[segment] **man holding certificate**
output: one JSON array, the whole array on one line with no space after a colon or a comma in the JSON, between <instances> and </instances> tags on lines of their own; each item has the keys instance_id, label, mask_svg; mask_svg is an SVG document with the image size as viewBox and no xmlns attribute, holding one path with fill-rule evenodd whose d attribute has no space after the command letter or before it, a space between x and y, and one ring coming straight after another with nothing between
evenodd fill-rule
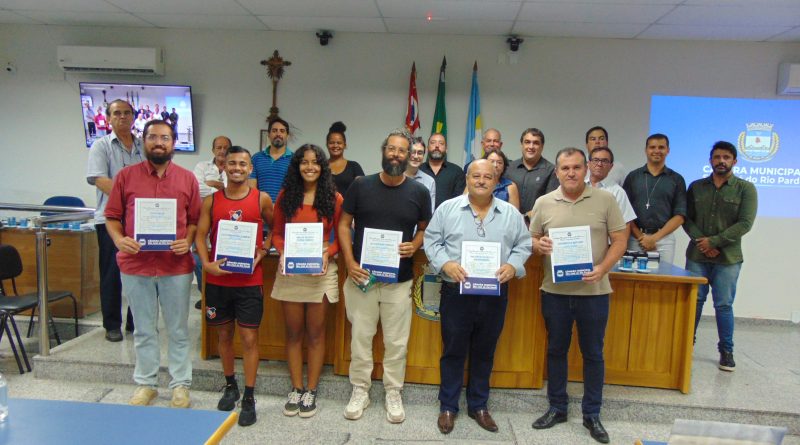
<instances>
[{"instance_id":1,"label":"man holding certificate","mask_svg":"<svg viewBox=\"0 0 800 445\"><path fill-rule=\"evenodd\" d=\"M263 314L262 274L261 261L264 255L262 229L264 221L268 224L272 221L273 204L268 194L248 186L248 177L253 167L249 151L239 146L232 146L226 152L224 167L228 182L225 187L204 199L195 240L198 255L206 272L205 298L206 308L206 324L217 327L219 352L226 381L223 395L218 404L218 410L229 411L234 409L240 395L234 372L234 351L233 346L234 320L238 323L240 340L243 346L245 385L238 422L242 426L249 426L256 422L254 390L259 359L258 344L258 330ZM206 244L209 234L212 246L210 255Z\"/></svg>"},{"instance_id":2,"label":"man holding certificate","mask_svg":"<svg viewBox=\"0 0 800 445\"><path fill-rule=\"evenodd\" d=\"M443 349L440 364L441 383L439 392L440 412L437 424L440 431L445 435L452 431L458 408L466 358L469 354L469 380L467 384L468 415L487 431L495 432L499 429L487 409L490 375L492 371L495 348L503 327L507 304L507 282L516 276L521 279L525 274L525 263L531 252L531 238L524 224L523 217L514 206L492 196L499 178L489 160L481 159L471 162L466 176L467 194L446 201L438 208L425 232L424 240L425 250L432 266L442 277L440 312Z\"/></svg>"},{"instance_id":3,"label":"man holding certificate","mask_svg":"<svg viewBox=\"0 0 800 445\"><path fill-rule=\"evenodd\" d=\"M389 423L404 422L405 416L400 392L404 384L407 348L412 312L411 287L413 282L412 255L422 246L424 231L431 217L430 191L423 185L404 175L407 166L411 141L410 135L401 129L389 134L382 144L382 171L377 174L357 178L346 193L338 229L341 251L348 269L348 277L343 286L347 316L352 325L351 338L351 362L349 372L353 390L344 414L347 419L358 420L369 403L368 391L371 385L371 375L373 368L372 344L379 320L382 326L385 350L383 364L383 381L386 392L385 405ZM352 222L355 221L355 240L351 232Z\"/></svg>"},{"instance_id":4,"label":"man holding certificate","mask_svg":"<svg viewBox=\"0 0 800 445\"><path fill-rule=\"evenodd\" d=\"M175 134L171 125L161 120L153 120L146 124L143 130L145 161L125 168L115 178L105 212L107 229L118 250L117 259L121 273L122 289L129 301L136 324L134 334L134 345L136 357L134 380L138 386L130 401L131 405L149 405L157 395L158 374L160 361L158 322L160 304L169 340L168 368L172 379L169 386L172 390L171 407L188 408L190 404L189 389L192 379L192 367L188 329L189 296L194 262L191 255L187 255L193 242L200 211L199 188L193 173L171 162L174 152Z\"/></svg>"},{"instance_id":5,"label":"man holding certificate","mask_svg":"<svg viewBox=\"0 0 800 445\"><path fill-rule=\"evenodd\" d=\"M559 188L543 196L536 201L530 227L534 252L544 256L544 277L541 289L542 312L548 335L547 365L549 410L532 424L534 429L545 429L567 420L567 355L570 344L573 324L577 327L580 349L583 356L584 392L582 405L583 423L595 440L602 443L609 443L609 436L599 419L604 378L603 345L609 307L609 295L612 291L607 274L624 253L628 235L628 229L614 196L609 192L588 186L584 181L587 171L586 155L578 148L564 148L557 154L555 172L560 184Z\"/></svg>"}]
</instances>

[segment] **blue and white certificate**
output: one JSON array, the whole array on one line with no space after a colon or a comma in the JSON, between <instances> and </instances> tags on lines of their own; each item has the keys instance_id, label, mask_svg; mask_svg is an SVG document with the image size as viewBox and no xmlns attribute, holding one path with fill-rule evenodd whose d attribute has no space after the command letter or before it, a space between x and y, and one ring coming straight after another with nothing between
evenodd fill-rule
<instances>
[{"instance_id":1,"label":"blue and white certificate","mask_svg":"<svg viewBox=\"0 0 800 445\"><path fill-rule=\"evenodd\" d=\"M363 237L360 267L368 271L380 282L394 283L398 282L400 261L399 246L402 242L403 233L400 231L396 231L365 228Z\"/></svg>"},{"instance_id":2,"label":"blue and white certificate","mask_svg":"<svg viewBox=\"0 0 800 445\"><path fill-rule=\"evenodd\" d=\"M313 274L322 273L323 269L323 223L286 223L285 230L284 274Z\"/></svg>"},{"instance_id":3,"label":"blue and white certificate","mask_svg":"<svg viewBox=\"0 0 800 445\"><path fill-rule=\"evenodd\" d=\"M462 241L461 264L467 274L466 279L460 283L460 293L474 295L488 295L499 296L501 288L500 283L496 276L497 271L500 267L501 245L499 242Z\"/></svg>"},{"instance_id":4,"label":"blue and white certificate","mask_svg":"<svg viewBox=\"0 0 800 445\"><path fill-rule=\"evenodd\" d=\"M549 237L552 241L551 268L554 283L580 281L585 274L593 270L593 263L590 228L588 225L562 228L549 228Z\"/></svg>"},{"instance_id":5,"label":"blue and white certificate","mask_svg":"<svg viewBox=\"0 0 800 445\"><path fill-rule=\"evenodd\" d=\"M177 199L172 199L135 198L134 217L134 238L140 245L140 251L170 251L170 245L176 240L177 216Z\"/></svg>"},{"instance_id":6,"label":"blue and white certificate","mask_svg":"<svg viewBox=\"0 0 800 445\"><path fill-rule=\"evenodd\" d=\"M219 220L217 227L214 262L226 257L227 261L220 265L220 269L236 273L248 274L252 273L256 265L254 261L256 240L260 235L257 223L226 220Z\"/></svg>"}]
</instances>

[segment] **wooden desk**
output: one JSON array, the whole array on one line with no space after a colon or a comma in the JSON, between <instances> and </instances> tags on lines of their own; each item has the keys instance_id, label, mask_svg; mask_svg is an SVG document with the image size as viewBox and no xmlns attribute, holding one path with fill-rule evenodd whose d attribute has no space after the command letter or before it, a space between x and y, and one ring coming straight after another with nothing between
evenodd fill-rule
<instances>
[{"instance_id":1,"label":"wooden desk","mask_svg":"<svg viewBox=\"0 0 800 445\"><path fill-rule=\"evenodd\" d=\"M685 393L689 391L693 334L697 286L706 280L671 265L664 265L655 274L646 274L611 272L610 279L615 292L611 297L609 320L605 339L606 383L678 389ZM544 386L546 355L546 333L541 313L539 288L543 275L541 257L532 257L526 264L527 277L510 282L509 301L504 329L498 343L491 383L493 387L518 388L540 388ZM407 355L406 382L438 384L441 349L440 323L413 315ZM285 360L283 318L279 303L269 298L278 258L269 257L264 260L264 283L265 306L259 341L261 359ZM350 324L347 320L343 302L344 294L340 292L340 303L331 306L328 315L325 364L333 364L335 373L347 376L350 362ZM582 363L575 333L569 357L569 380L582 380ZM382 374L383 341L380 328L373 341L374 367L373 378L379 379ZM216 355L216 334L203 323L202 358ZM415 286L420 286L423 266L428 261L421 251L414 256ZM340 260L340 285L346 277ZM241 349L237 343L236 355L241 357Z\"/></svg>"},{"instance_id":2,"label":"wooden desk","mask_svg":"<svg viewBox=\"0 0 800 445\"><path fill-rule=\"evenodd\" d=\"M99 271L97 237L95 231L73 231L47 230L47 237L50 241L47 256L49 289L71 291L76 298L78 306L78 317L82 317L100 310ZM37 292L36 238L34 229L4 228L0 231L0 243L12 245L19 251L23 266L23 273L16 280L18 293ZM64 299L49 306L54 317L73 317L72 300Z\"/></svg>"}]
</instances>

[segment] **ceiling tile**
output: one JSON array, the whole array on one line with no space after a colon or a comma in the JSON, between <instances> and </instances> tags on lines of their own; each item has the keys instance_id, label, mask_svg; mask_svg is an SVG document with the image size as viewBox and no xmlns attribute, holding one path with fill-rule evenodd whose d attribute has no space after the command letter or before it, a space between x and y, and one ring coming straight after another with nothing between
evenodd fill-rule
<instances>
[{"instance_id":1,"label":"ceiling tile","mask_svg":"<svg viewBox=\"0 0 800 445\"><path fill-rule=\"evenodd\" d=\"M646 28L648 24L618 24L559 22L517 22L513 30L513 34L529 36L598 38L633 38Z\"/></svg>"},{"instance_id":2,"label":"ceiling tile","mask_svg":"<svg viewBox=\"0 0 800 445\"><path fill-rule=\"evenodd\" d=\"M158 27L165 28L215 29L266 29L266 26L254 16L230 15L211 15L189 14L136 14L141 18Z\"/></svg>"},{"instance_id":3,"label":"ceiling tile","mask_svg":"<svg viewBox=\"0 0 800 445\"><path fill-rule=\"evenodd\" d=\"M120 9L103 0L0 0L0 8L12 10L27 10L50 11L65 11L110 12L120 12Z\"/></svg>"},{"instance_id":4,"label":"ceiling tile","mask_svg":"<svg viewBox=\"0 0 800 445\"><path fill-rule=\"evenodd\" d=\"M513 23L512 21L493 21L483 20L479 21L457 20L429 21L422 19L385 18L387 28L390 33L429 34L470 35L506 35L510 33Z\"/></svg>"},{"instance_id":5,"label":"ceiling tile","mask_svg":"<svg viewBox=\"0 0 800 445\"><path fill-rule=\"evenodd\" d=\"M430 0L377 0L380 11L383 17L390 18L425 18L430 15L433 19L464 20L515 20L522 2L507 2L472 0L440 0L436 1Z\"/></svg>"},{"instance_id":6,"label":"ceiling tile","mask_svg":"<svg viewBox=\"0 0 800 445\"><path fill-rule=\"evenodd\" d=\"M523 0L530 3L539 3L580 4L593 4L614 5L672 5L672 6L684 3L684 0Z\"/></svg>"},{"instance_id":7,"label":"ceiling tile","mask_svg":"<svg viewBox=\"0 0 800 445\"><path fill-rule=\"evenodd\" d=\"M777 27L773 26L767 27L762 26L744 27L732 26L728 27L722 26L702 26L680 25L661 25L657 24L651 26L637 37L647 39L676 40L718 40L751 41L762 41L771 37L780 32L788 30L788 27Z\"/></svg>"},{"instance_id":8,"label":"ceiling tile","mask_svg":"<svg viewBox=\"0 0 800 445\"><path fill-rule=\"evenodd\" d=\"M236 15L247 15L250 13L233 0L137 0L133 1L127 0L106 0L127 11L137 13L160 14L213 14Z\"/></svg>"},{"instance_id":9,"label":"ceiling tile","mask_svg":"<svg viewBox=\"0 0 800 445\"><path fill-rule=\"evenodd\" d=\"M797 27L784 32L779 34L776 31L776 35L767 40L773 41L786 42L800 42L800 27Z\"/></svg>"},{"instance_id":10,"label":"ceiling tile","mask_svg":"<svg viewBox=\"0 0 800 445\"><path fill-rule=\"evenodd\" d=\"M262 16L307 17L380 17L379 13L373 0L326 0L322 1L316 0L272 0L268 2L261 0L237 0L241 5L255 15Z\"/></svg>"},{"instance_id":11,"label":"ceiling tile","mask_svg":"<svg viewBox=\"0 0 800 445\"><path fill-rule=\"evenodd\" d=\"M675 7L671 5L633 5L611 4L561 3L524 3L521 11L518 20L540 22L545 21L568 22L603 23L652 23Z\"/></svg>"},{"instance_id":12,"label":"ceiling tile","mask_svg":"<svg viewBox=\"0 0 800 445\"><path fill-rule=\"evenodd\" d=\"M740 26L746 27L757 26L800 26L800 5L791 8L783 7L763 7L756 5L740 5L738 6L680 6L659 20L658 24Z\"/></svg>"},{"instance_id":13,"label":"ceiling tile","mask_svg":"<svg viewBox=\"0 0 800 445\"><path fill-rule=\"evenodd\" d=\"M152 25L128 13L75 12L51 11L30 11L23 14L32 19L45 24L69 26L113 26L136 27L152 27Z\"/></svg>"},{"instance_id":14,"label":"ceiling tile","mask_svg":"<svg viewBox=\"0 0 800 445\"><path fill-rule=\"evenodd\" d=\"M723 6L743 5L748 6L771 7L791 7L799 5L797 0L687 0L681 4L685 5L700 5Z\"/></svg>"},{"instance_id":15,"label":"ceiling tile","mask_svg":"<svg viewBox=\"0 0 800 445\"><path fill-rule=\"evenodd\" d=\"M322 29L343 32L356 32L381 33L387 31L381 18L351 18L333 17L329 18L313 17L285 17L257 16L270 30L291 31L314 31Z\"/></svg>"},{"instance_id":16,"label":"ceiling tile","mask_svg":"<svg viewBox=\"0 0 800 445\"><path fill-rule=\"evenodd\" d=\"M11 24L37 24L37 22L28 17L15 13L11 11L0 10L0 23Z\"/></svg>"}]
</instances>

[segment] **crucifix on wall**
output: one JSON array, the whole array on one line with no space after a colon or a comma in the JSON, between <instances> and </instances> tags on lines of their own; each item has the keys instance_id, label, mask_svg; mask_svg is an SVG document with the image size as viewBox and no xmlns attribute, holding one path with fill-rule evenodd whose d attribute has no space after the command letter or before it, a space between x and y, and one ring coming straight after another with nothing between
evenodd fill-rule
<instances>
[{"instance_id":1,"label":"crucifix on wall","mask_svg":"<svg viewBox=\"0 0 800 445\"><path fill-rule=\"evenodd\" d=\"M278 116L279 112L277 105L277 86L284 73L284 67L290 66L291 62L282 58L279 54L278 50L275 50L273 54L269 59L263 60L260 63L267 68L267 76L272 82L272 105L270 109L270 113L267 119L267 123Z\"/></svg>"}]
</instances>

